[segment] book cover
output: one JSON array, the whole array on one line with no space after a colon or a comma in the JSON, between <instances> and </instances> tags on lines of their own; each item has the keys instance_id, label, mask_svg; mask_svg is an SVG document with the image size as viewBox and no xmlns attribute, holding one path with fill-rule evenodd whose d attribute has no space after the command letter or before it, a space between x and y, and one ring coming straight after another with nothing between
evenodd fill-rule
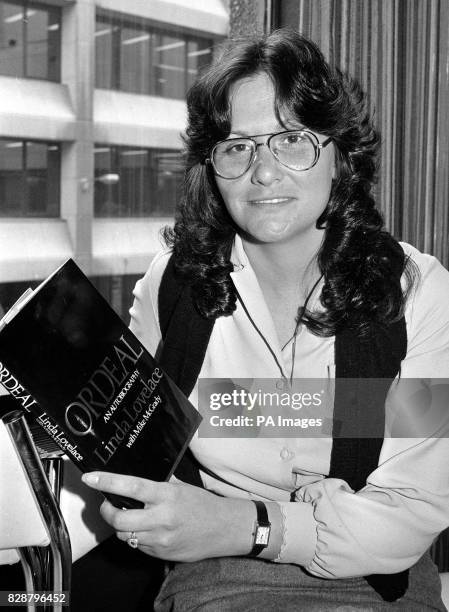
<instances>
[{"instance_id":1,"label":"book cover","mask_svg":"<svg viewBox=\"0 0 449 612\"><path fill-rule=\"evenodd\" d=\"M3 318L6 322L0 333L0 381L22 407L33 415L36 421L52 439L83 472L97 470L133 475L157 481L167 480L173 473L201 420L200 415L95 288L73 260L69 260ZM107 496L118 507L141 507L142 503L117 496Z\"/></svg>"}]
</instances>

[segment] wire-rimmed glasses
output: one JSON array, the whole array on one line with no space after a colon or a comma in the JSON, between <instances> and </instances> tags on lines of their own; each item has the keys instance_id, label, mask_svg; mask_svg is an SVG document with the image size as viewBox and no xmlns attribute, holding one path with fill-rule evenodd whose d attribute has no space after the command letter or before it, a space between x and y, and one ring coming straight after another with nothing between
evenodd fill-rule
<instances>
[{"instance_id":1,"label":"wire-rimmed glasses","mask_svg":"<svg viewBox=\"0 0 449 612\"><path fill-rule=\"evenodd\" d=\"M298 171L305 171L310 169L318 162L321 150L331 142L332 138L328 138L321 143L315 134L307 130L287 130L272 134L262 134L257 136L232 138L221 141L215 144L211 151L210 156L206 161L211 163L215 173L219 176L226 179L235 179L241 177L250 168L257 156L257 150L259 146L266 145L277 160L287 168ZM265 142L257 143L255 138L268 137Z\"/></svg>"}]
</instances>

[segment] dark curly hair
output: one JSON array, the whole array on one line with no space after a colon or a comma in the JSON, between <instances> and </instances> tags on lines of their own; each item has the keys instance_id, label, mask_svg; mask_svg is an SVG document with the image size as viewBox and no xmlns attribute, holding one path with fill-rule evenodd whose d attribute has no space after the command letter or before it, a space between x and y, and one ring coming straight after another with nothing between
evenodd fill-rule
<instances>
[{"instance_id":1,"label":"dark curly hair","mask_svg":"<svg viewBox=\"0 0 449 612\"><path fill-rule=\"evenodd\" d=\"M177 273L191 285L193 298L199 312L206 317L229 315L235 310L236 296L230 276L233 267L230 261L231 248L237 228L227 211L217 187L210 165L205 162L213 145L229 135L231 127L229 89L237 80L262 72L269 76L275 88L275 115L282 126L282 116L294 117L310 130L331 137L335 148L337 176L333 183L327 207L317 222L317 227L324 229L324 238L316 258L325 282L320 297L324 312L313 312L300 308L297 315L314 334L330 337L349 324L363 333L372 321L387 323L402 316L405 298L398 280L404 268L404 255L401 248L383 228L383 220L375 205L371 190L376 174L376 159L379 137L366 110L365 95L355 81L327 63L316 45L291 29L280 29L267 36L230 42L214 63L189 91L187 99L188 125L185 138L186 158L185 189L177 211L174 229L165 228L164 236L167 244L172 246ZM405 271L409 288L413 279L412 264L405 261Z\"/></svg>"}]
</instances>

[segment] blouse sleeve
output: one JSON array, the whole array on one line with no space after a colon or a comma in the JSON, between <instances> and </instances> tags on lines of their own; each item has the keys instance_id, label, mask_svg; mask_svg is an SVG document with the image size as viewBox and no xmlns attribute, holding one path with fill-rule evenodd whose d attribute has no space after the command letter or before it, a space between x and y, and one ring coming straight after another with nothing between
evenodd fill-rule
<instances>
[{"instance_id":1,"label":"blouse sleeve","mask_svg":"<svg viewBox=\"0 0 449 612\"><path fill-rule=\"evenodd\" d=\"M344 480L329 478L302 487L297 493L298 503L280 502L285 530L284 542L278 562L303 564L313 575L325 578L339 578L377 573L396 573L413 565L430 546L437 535L449 525L449 442L447 427L445 431L437 428L428 437L398 438L384 438L378 466L369 476L365 487L355 493ZM422 255L412 249L420 263L421 279L407 305L406 314L408 338L408 352L401 369L401 379L439 379L449 377L449 273L432 257ZM305 503L313 513L316 540L314 552L306 559L301 544L303 538L310 540L310 533L305 534L303 529L310 529L310 522L301 522Z\"/></svg>"},{"instance_id":2,"label":"blouse sleeve","mask_svg":"<svg viewBox=\"0 0 449 612\"><path fill-rule=\"evenodd\" d=\"M167 251L162 251L155 256L145 276L137 282L133 293L134 297L134 301L130 311L130 329L139 339L145 347L153 356L157 353L161 340L161 334L159 325L158 308L158 291L162 276L171 253Z\"/></svg>"}]
</instances>

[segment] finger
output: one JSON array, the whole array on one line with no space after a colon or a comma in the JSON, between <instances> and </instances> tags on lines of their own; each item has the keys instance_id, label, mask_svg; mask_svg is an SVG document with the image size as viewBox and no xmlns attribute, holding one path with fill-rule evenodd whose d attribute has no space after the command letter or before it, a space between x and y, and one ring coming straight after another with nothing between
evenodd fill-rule
<instances>
[{"instance_id":1,"label":"finger","mask_svg":"<svg viewBox=\"0 0 449 612\"><path fill-rule=\"evenodd\" d=\"M118 532L116 537L127 544L130 538L135 536L138 540L137 549L149 555L153 556L157 556L157 547L156 547L148 541L148 533L130 532Z\"/></svg>"},{"instance_id":2,"label":"finger","mask_svg":"<svg viewBox=\"0 0 449 612\"><path fill-rule=\"evenodd\" d=\"M129 531L125 532L117 532L117 538L123 542L127 543L131 546L129 542L132 537L133 541L132 548L136 549L140 549L143 545L142 541L142 536L144 532L138 533L140 532L132 532ZM134 544L137 539L137 546Z\"/></svg>"},{"instance_id":3,"label":"finger","mask_svg":"<svg viewBox=\"0 0 449 612\"><path fill-rule=\"evenodd\" d=\"M93 472L82 475L82 481L92 488L99 490L103 492L121 495L143 502L157 502L160 496L158 492L165 483L159 483L145 479L132 476L103 472Z\"/></svg>"},{"instance_id":4,"label":"finger","mask_svg":"<svg viewBox=\"0 0 449 612\"><path fill-rule=\"evenodd\" d=\"M139 546L144 546L147 538L148 532L130 531L118 531L116 534L117 538L127 543L130 538L137 538Z\"/></svg>"},{"instance_id":5,"label":"finger","mask_svg":"<svg viewBox=\"0 0 449 612\"><path fill-rule=\"evenodd\" d=\"M105 521L115 529L113 530L127 532L133 531L148 530L153 526L153 522L151 509L140 509L122 510L115 507L107 500L102 503L100 508L100 512Z\"/></svg>"}]
</instances>

